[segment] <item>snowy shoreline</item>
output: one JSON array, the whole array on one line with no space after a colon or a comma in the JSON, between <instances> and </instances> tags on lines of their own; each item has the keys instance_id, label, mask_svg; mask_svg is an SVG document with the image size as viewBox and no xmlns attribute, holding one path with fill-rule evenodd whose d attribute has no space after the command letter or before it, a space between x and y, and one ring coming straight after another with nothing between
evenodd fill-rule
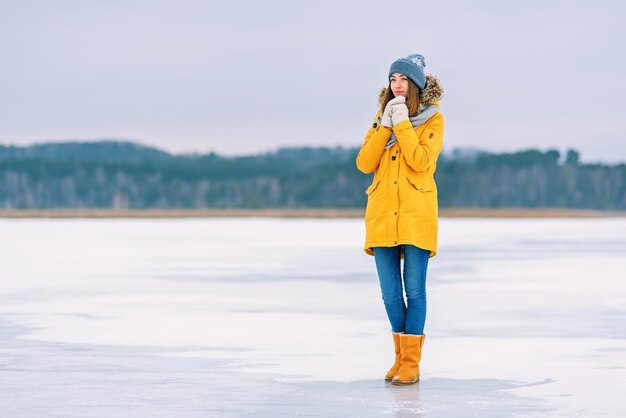
<instances>
[{"instance_id":1,"label":"snowy shoreline","mask_svg":"<svg viewBox=\"0 0 626 418\"><path fill-rule=\"evenodd\" d=\"M301 209L179 209L32 209L8 209L0 210L0 218L166 218L201 218L224 217L262 217L295 218L363 218L365 213L365 209L315 209L303 208ZM615 217L626 218L626 211L606 211L581 209L545 208L534 209L524 208L441 208L438 215L443 218L453 218L457 217L470 218L592 218Z\"/></svg>"}]
</instances>

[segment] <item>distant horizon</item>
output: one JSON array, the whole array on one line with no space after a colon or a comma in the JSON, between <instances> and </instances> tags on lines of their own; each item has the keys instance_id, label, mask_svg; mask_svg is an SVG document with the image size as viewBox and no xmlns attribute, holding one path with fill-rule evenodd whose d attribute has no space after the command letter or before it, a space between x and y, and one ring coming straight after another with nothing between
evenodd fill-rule
<instances>
[{"instance_id":1,"label":"distant horizon","mask_svg":"<svg viewBox=\"0 0 626 418\"><path fill-rule=\"evenodd\" d=\"M40 145L68 143L93 143L110 141L131 143L163 151L173 155L207 154L214 153L219 156L227 158L234 157L252 156L275 152L281 149L302 148L308 147L316 149L323 148L342 148L346 149L360 147L361 144L356 145L336 144L292 144L278 145L271 148L261 149L244 153L226 153L213 149L199 150L195 149L187 150L172 150L160 144L156 144L125 138L117 138L103 137L96 139L54 139L46 141L37 141L26 144L20 144L4 142L0 142L0 146L26 148L33 146ZM579 149L573 146L569 146L564 148L554 147L545 147L541 148L533 146L529 146L522 148L514 148L499 150L477 147L457 145L453 147L444 145L441 154L449 154L455 150L478 151L494 154L514 153L532 150L537 150L543 152L550 150L555 150L559 151L560 159L564 159L568 150L572 149L579 153L579 161L584 164L592 164L596 163L612 165L626 164L626 160L610 160L586 159L584 153Z\"/></svg>"}]
</instances>

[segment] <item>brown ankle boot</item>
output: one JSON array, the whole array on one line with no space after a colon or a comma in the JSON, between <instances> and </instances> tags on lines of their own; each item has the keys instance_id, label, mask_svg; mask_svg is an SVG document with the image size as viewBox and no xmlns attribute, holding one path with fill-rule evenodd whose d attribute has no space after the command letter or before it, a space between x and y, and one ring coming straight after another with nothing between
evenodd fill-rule
<instances>
[{"instance_id":1,"label":"brown ankle boot","mask_svg":"<svg viewBox=\"0 0 626 418\"><path fill-rule=\"evenodd\" d=\"M403 334L404 332L392 332L394 345L395 355L395 360L394 364L388 372L385 377L385 382L391 382L393 377L397 374L400 366L400 353L401 355L400 346L400 334Z\"/></svg>"},{"instance_id":2,"label":"brown ankle boot","mask_svg":"<svg viewBox=\"0 0 626 418\"><path fill-rule=\"evenodd\" d=\"M401 352L400 361L400 367L395 377L393 378L391 383L395 385L407 385L415 383L419 381L420 372L419 369L419 362L421 359L421 351L425 338L425 334L416 335L412 334L400 334L400 348Z\"/></svg>"}]
</instances>

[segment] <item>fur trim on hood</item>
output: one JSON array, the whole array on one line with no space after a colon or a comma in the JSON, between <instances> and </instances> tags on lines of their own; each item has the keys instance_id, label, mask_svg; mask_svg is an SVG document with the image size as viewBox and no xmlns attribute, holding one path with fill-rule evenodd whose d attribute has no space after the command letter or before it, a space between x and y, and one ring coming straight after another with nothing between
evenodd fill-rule
<instances>
[{"instance_id":1,"label":"fur trim on hood","mask_svg":"<svg viewBox=\"0 0 626 418\"><path fill-rule=\"evenodd\" d=\"M426 72L425 75L426 80L426 84L420 95L420 103L427 106L433 103L433 102L441 100L443 97L444 91L442 87L438 78L434 75L430 73ZM379 100L379 104L385 92L387 87L380 88L378 100Z\"/></svg>"}]
</instances>

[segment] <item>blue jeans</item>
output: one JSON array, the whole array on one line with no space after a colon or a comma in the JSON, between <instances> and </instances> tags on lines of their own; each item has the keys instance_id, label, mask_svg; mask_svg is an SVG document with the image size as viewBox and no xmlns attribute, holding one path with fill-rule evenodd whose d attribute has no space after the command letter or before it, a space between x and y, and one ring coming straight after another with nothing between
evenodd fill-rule
<instances>
[{"instance_id":1,"label":"blue jeans","mask_svg":"<svg viewBox=\"0 0 626 418\"><path fill-rule=\"evenodd\" d=\"M409 334L423 334L426 314L426 275L430 251L408 244L404 244L404 285L406 292L407 304L405 305L403 294L403 281L401 275L401 246L389 247L373 247L374 255L382 293L382 297L393 332L405 332Z\"/></svg>"}]
</instances>

